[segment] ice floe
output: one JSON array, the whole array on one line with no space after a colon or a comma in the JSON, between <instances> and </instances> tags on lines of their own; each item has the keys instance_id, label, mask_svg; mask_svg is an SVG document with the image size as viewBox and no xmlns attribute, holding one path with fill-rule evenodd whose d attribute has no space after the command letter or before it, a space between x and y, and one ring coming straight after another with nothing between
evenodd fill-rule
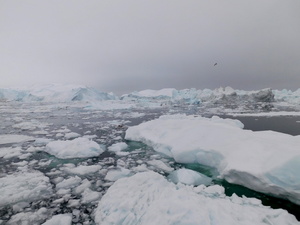
<instances>
[{"instance_id":1,"label":"ice floe","mask_svg":"<svg viewBox=\"0 0 300 225\"><path fill-rule=\"evenodd\" d=\"M0 135L0 144L7 144L18 143L22 142L31 141L35 140L35 138L30 136L24 135L8 134L4 134Z\"/></svg>"},{"instance_id":2,"label":"ice floe","mask_svg":"<svg viewBox=\"0 0 300 225\"><path fill-rule=\"evenodd\" d=\"M79 175L85 175L94 173L99 171L102 167L99 165L95 165L85 166L83 165L75 167L75 164L74 167L64 167L61 169L67 172L67 173Z\"/></svg>"},{"instance_id":3,"label":"ice floe","mask_svg":"<svg viewBox=\"0 0 300 225\"><path fill-rule=\"evenodd\" d=\"M11 205L21 202L30 202L34 200L37 200L51 197L52 193L52 187L49 181L49 178L42 173L38 171L26 171L22 172L19 172L9 175L0 178L0 207L4 206Z\"/></svg>"},{"instance_id":4,"label":"ice floe","mask_svg":"<svg viewBox=\"0 0 300 225\"><path fill-rule=\"evenodd\" d=\"M92 157L97 156L104 152L104 147L91 140L87 138L81 137L72 140L60 141L53 141L47 144L45 150L48 153L57 157L58 158L66 159L67 158L81 158Z\"/></svg>"},{"instance_id":5,"label":"ice floe","mask_svg":"<svg viewBox=\"0 0 300 225\"><path fill-rule=\"evenodd\" d=\"M167 181L163 176L153 172L146 172L144 173L139 173L131 177L118 180L112 185L101 199L95 212L95 222L102 225L111 224L117 225L126 224L138 224L142 225L151 224L194 224L209 225L213 224L236 225L247 225L251 224L260 225L280 225L284 224L295 225L299 223L294 216L287 213L287 211L279 209L272 209L262 205L258 199L242 198L235 195L231 197L226 197L220 188L210 188L206 193L206 187L202 185L195 188L183 185L176 185Z\"/></svg>"},{"instance_id":6,"label":"ice floe","mask_svg":"<svg viewBox=\"0 0 300 225\"><path fill-rule=\"evenodd\" d=\"M260 192L271 194L275 196L286 198L295 203L300 204L300 175L298 172L300 169L300 153L298 147L300 144L300 136L293 136L277 132L269 131L259 131L255 132L248 130L243 130L240 122L236 120L224 119L217 117L208 118L182 115L174 115L172 116L162 116L158 119L140 124L140 125L127 129L125 138L129 140L140 141L152 146L155 150L175 159L176 162L185 163L197 163L218 169L221 177L232 183L239 184Z\"/></svg>"}]
</instances>

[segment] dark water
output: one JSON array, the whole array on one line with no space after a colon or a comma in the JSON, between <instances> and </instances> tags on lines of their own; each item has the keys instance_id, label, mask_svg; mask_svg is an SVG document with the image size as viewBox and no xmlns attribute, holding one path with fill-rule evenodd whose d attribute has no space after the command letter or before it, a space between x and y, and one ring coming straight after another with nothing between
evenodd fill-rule
<instances>
[{"instance_id":1,"label":"dark water","mask_svg":"<svg viewBox=\"0 0 300 225\"><path fill-rule=\"evenodd\" d=\"M241 121L245 126L244 129L247 129L255 131L270 130L284 133L292 135L300 135L300 117L298 116L277 116L275 117L226 117L228 118L237 119Z\"/></svg>"}]
</instances>

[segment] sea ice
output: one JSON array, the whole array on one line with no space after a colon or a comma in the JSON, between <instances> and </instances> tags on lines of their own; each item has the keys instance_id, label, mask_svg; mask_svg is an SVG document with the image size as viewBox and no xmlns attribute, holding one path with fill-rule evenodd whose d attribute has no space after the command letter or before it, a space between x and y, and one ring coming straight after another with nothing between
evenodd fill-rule
<instances>
[{"instance_id":1,"label":"sea ice","mask_svg":"<svg viewBox=\"0 0 300 225\"><path fill-rule=\"evenodd\" d=\"M84 166L82 165L80 166L68 168L69 167L63 167L62 170L66 171L68 173L80 175L85 175L97 172L98 171L102 168L100 165L96 165Z\"/></svg>"},{"instance_id":2,"label":"sea ice","mask_svg":"<svg viewBox=\"0 0 300 225\"><path fill-rule=\"evenodd\" d=\"M173 171L174 169L171 167L167 165L163 162L160 160L150 160L152 161L148 161L147 164L148 164L155 167L156 168L165 172L169 173Z\"/></svg>"},{"instance_id":3,"label":"sea ice","mask_svg":"<svg viewBox=\"0 0 300 225\"><path fill-rule=\"evenodd\" d=\"M68 189L73 188L77 186L81 183L82 179L77 176L73 177L71 177L67 179L65 179L60 182L56 184L56 188L57 190L62 189Z\"/></svg>"},{"instance_id":4,"label":"sea ice","mask_svg":"<svg viewBox=\"0 0 300 225\"><path fill-rule=\"evenodd\" d=\"M110 181L115 181L121 178L126 177L131 175L131 171L127 169L123 168L119 168L115 169L112 169L108 171L104 179Z\"/></svg>"},{"instance_id":5,"label":"sea ice","mask_svg":"<svg viewBox=\"0 0 300 225\"><path fill-rule=\"evenodd\" d=\"M174 158L176 162L185 163L197 163L211 167L217 168L221 177L225 178L227 181L245 186L254 190L286 198L295 203L300 205L300 176L299 172L300 153L298 149L300 145L300 136L293 136L281 133L270 131L259 131L255 132L248 130L243 130L240 122L236 120L226 119L222 119L218 117L207 118L182 115L174 115L172 116L162 116L158 119L140 124L140 125L127 129L125 138L129 140L140 141L151 146L157 151Z\"/></svg>"},{"instance_id":6,"label":"sea ice","mask_svg":"<svg viewBox=\"0 0 300 225\"><path fill-rule=\"evenodd\" d=\"M72 221L72 214L57 214L59 215L55 215L50 219L48 220L44 223L41 225L71 225Z\"/></svg>"},{"instance_id":7,"label":"sea ice","mask_svg":"<svg viewBox=\"0 0 300 225\"><path fill-rule=\"evenodd\" d=\"M40 224L47 219L49 211L52 211L43 207L41 208L35 212L21 212L14 215L13 215L7 223L7 225L17 225L15 224L27 225Z\"/></svg>"},{"instance_id":8,"label":"sea ice","mask_svg":"<svg viewBox=\"0 0 300 225\"><path fill-rule=\"evenodd\" d=\"M2 134L4 135L0 135L0 144L8 144L24 142L31 141L35 140L35 138L28 136L24 135L8 134Z\"/></svg>"},{"instance_id":9,"label":"sea ice","mask_svg":"<svg viewBox=\"0 0 300 225\"><path fill-rule=\"evenodd\" d=\"M65 133L65 138L69 140L69 139L73 139L81 136L81 135L75 132L71 132L66 134Z\"/></svg>"},{"instance_id":10,"label":"sea ice","mask_svg":"<svg viewBox=\"0 0 300 225\"><path fill-rule=\"evenodd\" d=\"M109 147L108 148L109 151L115 152L119 152L126 149L128 146L125 142L118 142L120 143L116 143L112 145Z\"/></svg>"},{"instance_id":11,"label":"sea ice","mask_svg":"<svg viewBox=\"0 0 300 225\"><path fill-rule=\"evenodd\" d=\"M186 169L183 168L172 172L168 175L168 179L177 184L178 183L182 183L188 185L193 185L195 186L203 184L204 185L208 185L211 183L212 179L198 172L192 170Z\"/></svg>"},{"instance_id":12,"label":"sea ice","mask_svg":"<svg viewBox=\"0 0 300 225\"><path fill-rule=\"evenodd\" d=\"M52 193L52 187L49 181L49 178L45 176L40 172L36 171L23 171L25 172L20 172L5 176L0 178L0 207L14 204L20 202L29 202L42 199L51 197Z\"/></svg>"},{"instance_id":13,"label":"sea ice","mask_svg":"<svg viewBox=\"0 0 300 225\"><path fill-rule=\"evenodd\" d=\"M231 197L212 195L211 189L208 196L204 186L202 191L195 191L191 186L177 185L167 181L163 176L153 172L139 173L131 177L118 180L112 185L101 199L95 212L95 220L96 224L106 225L137 224L143 225L162 224L166 225L173 224L179 224L190 225L194 224L209 225L213 224L234 225L248 225L252 224L259 225L281 225L283 224L296 225L300 224L293 215L282 209L272 209L262 205L259 200L246 198L241 198L235 195Z\"/></svg>"},{"instance_id":14,"label":"sea ice","mask_svg":"<svg viewBox=\"0 0 300 225\"><path fill-rule=\"evenodd\" d=\"M101 193L99 192L93 191L89 188L87 188L87 190L86 188L82 194L81 204L82 203L89 203L97 200L101 197Z\"/></svg>"},{"instance_id":15,"label":"sea ice","mask_svg":"<svg viewBox=\"0 0 300 225\"><path fill-rule=\"evenodd\" d=\"M13 147L10 147L6 148L0 148L0 159L1 157L6 159L14 157L21 156L22 154L22 149L19 147L11 148Z\"/></svg>"},{"instance_id":16,"label":"sea ice","mask_svg":"<svg viewBox=\"0 0 300 225\"><path fill-rule=\"evenodd\" d=\"M99 155L104 152L104 148L95 142L87 138L80 137L73 140L61 141L54 141L47 144L45 150L48 153L57 157L58 158L66 159L67 158L79 158L94 157Z\"/></svg>"}]
</instances>

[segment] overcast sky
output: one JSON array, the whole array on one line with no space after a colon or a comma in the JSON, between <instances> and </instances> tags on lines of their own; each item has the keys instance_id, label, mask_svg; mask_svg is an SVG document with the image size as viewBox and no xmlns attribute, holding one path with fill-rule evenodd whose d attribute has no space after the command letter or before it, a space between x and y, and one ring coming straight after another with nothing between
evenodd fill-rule
<instances>
[{"instance_id":1,"label":"overcast sky","mask_svg":"<svg viewBox=\"0 0 300 225\"><path fill-rule=\"evenodd\" d=\"M285 88L295 90L300 87L300 0L162 0L37 0L0 0L0 86L4 87L51 83L63 83L82 84L95 87L104 91L112 91L118 94L130 92L134 90L155 89L170 87L180 89L193 87L199 89L209 88L213 89L222 86L230 86L236 89L254 90L269 87L276 89Z\"/></svg>"}]
</instances>

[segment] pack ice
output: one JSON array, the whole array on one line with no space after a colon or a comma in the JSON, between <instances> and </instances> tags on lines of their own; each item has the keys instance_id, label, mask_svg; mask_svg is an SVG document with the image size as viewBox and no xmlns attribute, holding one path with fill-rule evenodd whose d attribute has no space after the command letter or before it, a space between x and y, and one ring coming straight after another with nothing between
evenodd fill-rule
<instances>
[{"instance_id":1,"label":"pack ice","mask_svg":"<svg viewBox=\"0 0 300 225\"><path fill-rule=\"evenodd\" d=\"M45 176L41 172L37 171L25 171L23 172L19 172L0 178L0 207L8 205L12 205L21 202L32 202L32 201L51 197L52 193L52 187L50 183L49 178Z\"/></svg>"},{"instance_id":2,"label":"pack ice","mask_svg":"<svg viewBox=\"0 0 300 225\"><path fill-rule=\"evenodd\" d=\"M160 224L179 224L190 225L194 224L209 225L215 224L230 225L248 225L252 224L259 225L280 225L284 224L289 225L295 225L299 223L294 216L281 209L272 209L261 204L260 200L236 196L226 197L224 193L224 189L220 186L216 185L208 187L201 185L197 187L187 186L182 184L176 185L168 181L160 174L153 172L145 172L139 173L131 177L120 179L111 186L100 201L95 212L95 224L108 225L135 224L145 225Z\"/></svg>"},{"instance_id":3,"label":"pack ice","mask_svg":"<svg viewBox=\"0 0 300 225\"><path fill-rule=\"evenodd\" d=\"M299 150L300 142L300 136L293 136L281 133L270 131L259 131L243 130L243 125L239 120L226 119L222 119L216 116L209 118L181 115L174 115L172 116L162 116L158 119L143 123L137 126L131 127L127 130L125 138L128 140L140 141L153 147L153 149L170 157L174 158L176 162L185 163L197 163L215 168L219 171L220 177L225 179L229 182L242 185L257 191L288 199L296 204L300 204L300 154Z\"/></svg>"}]
</instances>

